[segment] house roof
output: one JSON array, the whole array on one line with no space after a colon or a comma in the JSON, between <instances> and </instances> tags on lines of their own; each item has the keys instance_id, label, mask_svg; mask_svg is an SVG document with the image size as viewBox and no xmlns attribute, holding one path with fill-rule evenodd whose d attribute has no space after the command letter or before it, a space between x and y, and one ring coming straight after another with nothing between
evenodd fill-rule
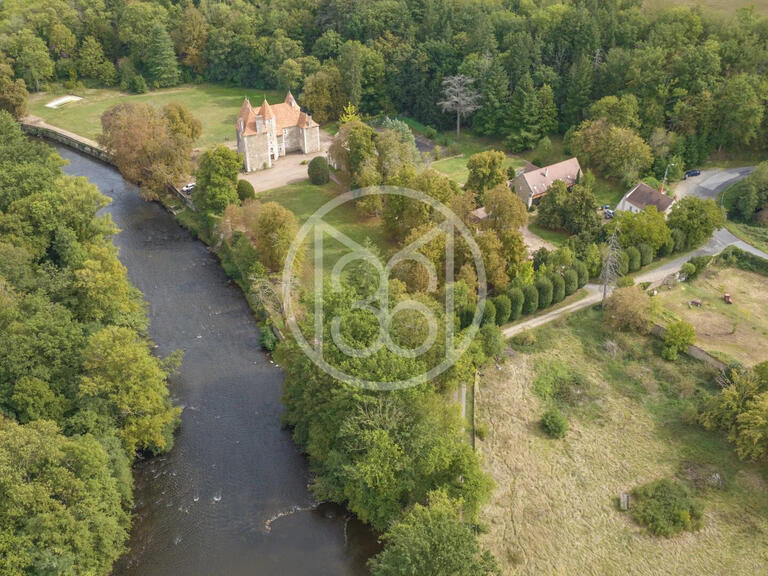
<instances>
[{"instance_id":1,"label":"house roof","mask_svg":"<svg viewBox=\"0 0 768 576\"><path fill-rule=\"evenodd\" d=\"M624 196L624 200L641 210L650 205L656 206L659 212L665 212L674 201L672 198L647 185L641 181Z\"/></svg>"},{"instance_id":2,"label":"house roof","mask_svg":"<svg viewBox=\"0 0 768 576\"><path fill-rule=\"evenodd\" d=\"M265 121L274 119L276 133L279 135L283 133L283 129L297 126L303 128L315 126L311 116L301 111L292 94L289 91L283 103L271 105L265 99L258 109L254 109L246 97L238 115L237 127L239 131L241 120L243 126L242 130L245 136L260 133L256 122L259 117ZM266 132L266 126L262 124L261 132Z\"/></svg>"},{"instance_id":3,"label":"house roof","mask_svg":"<svg viewBox=\"0 0 768 576\"><path fill-rule=\"evenodd\" d=\"M582 172L577 158L574 157L558 163L541 168L535 168L526 172L521 175L529 187L534 197L544 194L555 180L560 180L565 181L568 186L574 185Z\"/></svg>"}]
</instances>

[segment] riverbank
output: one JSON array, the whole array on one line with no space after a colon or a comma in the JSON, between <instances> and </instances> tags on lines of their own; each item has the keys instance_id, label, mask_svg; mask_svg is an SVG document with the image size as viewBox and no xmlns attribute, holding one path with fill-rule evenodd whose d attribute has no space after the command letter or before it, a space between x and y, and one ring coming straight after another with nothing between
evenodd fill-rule
<instances>
[{"instance_id":1,"label":"riverbank","mask_svg":"<svg viewBox=\"0 0 768 576\"><path fill-rule=\"evenodd\" d=\"M134 524L129 552L116 566L114 576L241 574L300 576L318 574L355 576L366 573L365 562L376 550L376 540L365 527L336 506L316 506L307 488L310 478L308 464L281 423L282 371L259 350L259 330L242 293L226 275L209 249L183 229L160 204L147 202L114 169L60 146L59 153L71 163L64 169L70 174L86 176L114 200L107 210L121 230L114 240L132 282L145 294L152 326L149 333L160 356L180 348L185 351L183 365L170 381L174 402L185 407L175 449L166 457L146 460L136 465Z\"/></svg>"}]
</instances>

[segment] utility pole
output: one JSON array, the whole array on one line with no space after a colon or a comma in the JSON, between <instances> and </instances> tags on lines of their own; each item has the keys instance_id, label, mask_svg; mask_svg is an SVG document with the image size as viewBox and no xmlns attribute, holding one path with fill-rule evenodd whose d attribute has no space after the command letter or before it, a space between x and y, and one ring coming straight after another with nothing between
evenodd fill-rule
<instances>
[{"instance_id":1,"label":"utility pole","mask_svg":"<svg viewBox=\"0 0 768 576\"><path fill-rule=\"evenodd\" d=\"M665 170L660 189L660 193L664 193L664 188L667 178L669 168L675 166L675 164L674 163L670 163L666 166Z\"/></svg>"}]
</instances>

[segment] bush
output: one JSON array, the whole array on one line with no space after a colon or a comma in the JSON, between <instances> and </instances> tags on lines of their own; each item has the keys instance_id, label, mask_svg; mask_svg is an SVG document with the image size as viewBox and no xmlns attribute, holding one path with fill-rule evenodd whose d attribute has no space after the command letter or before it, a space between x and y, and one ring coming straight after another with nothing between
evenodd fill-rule
<instances>
[{"instance_id":1,"label":"bush","mask_svg":"<svg viewBox=\"0 0 768 576\"><path fill-rule=\"evenodd\" d=\"M606 302L604 317L605 322L614 330L630 331L644 334L649 331L651 324L651 301L647 294L639 287L632 287L616 288Z\"/></svg>"},{"instance_id":2,"label":"bush","mask_svg":"<svg viewBox=\"0 0 768 576\"><path fill-rule=\"evenodd\" d=\"M308 175L312 184L321 185L328 183L330 179L330 173L327 161L324 157L318 156L311 160L308 166Z\"/></svg>"},{"instance_id":3,"label":"bush","mask_svg":"<svg viewBox=\"0 0 768 576\"><path fill-rule=\"evenodd\" d=\"M522 309L522 313L526 315L532 314L538 310L539 296L537 287L533 285L528 285L523 287L522 291L524 295L524 303Z\"/></svg>"},{"instance_id":4,"label":"bush","mask_svg":"<svg viewBox=\"0 0 768 576\"><path fill-rule=\"evenodd\" d=\"M490 299L486 299L483 318L481 322L481 325L495 324L496 318L496 308L493 301Z\"/></svg>"},{"instance_id":5,"label":"bush","mask_svg":"<svg viewBox=\"0 0 768 576\"><path fill-rule=\"evenodd\" d=\"M673 251L678 252L685 249L687 242L686 235L682 230L675 228L671 229L673 241Z\"/></svg>"},{"instance_id":6,"label":"bush","mask_svg":"<svg viewBox=\"0 0 768 576\"><path fill-rule=\"evenodd\" d=\"M432 140L437 136L437 131L434 127L430 126L426 126L424 130L424 136L429 139Z\"/></svg>"},{"instance_id":7,"label":"bush","mask_svg":"<svg viewBox=\"0 0 768 576\"><path fill-rule=\"evenodd\" d=\"M511 304L510 300L507 296L502 294L493 298L492 300L496 310L496 316L495 320L496 324L500 326L509 321L511 310Z\"/></svg>"},{"instance_id":8,"label":"bush","mask_svg":"<svg viewBox=\"0 0 768 576\"><path fill-rule=\"evenodd\" d=\"M703 510L701 505L692 497L689 489L679 482L668 479L661 479L637 488L632 492L636 500L632 507L632 514L636 521L648 527L651 532L658 536L669 537L685 530L694 530L700 528Z\"/></svg>"},{"instance_id":9,"label":"bush","mask_svg":"<svg viewBox=\"0 0 768 576\"><path fill-rule=\"evenodd\" d=\"M671 361L676 360L680 352L684 352L695 340L695 331L692 325L684 321L678 321L669 325L666 330L664 337L664 347L662 353L662 357Z\"/></svg>"},{"instance_id":10,"label":"bush","mask_svg":"<svg viewBox=\"0 0 768 576\"><path fill-rule=\"evenodd\" d=\"M566 291L565 286L565 282L563 276L558 273L554 273L550 279L553 285L552 302L554 304L561 302L565 297Z\"/></svg>"},{"instance_id":11,"label":"bush","mask_svg":"<svg viewBox=\"0 0 768 576\"><path fill-rule=\"evenodd\" d=\"M628 267L630 272L635 272L641 268L641 254L639 250L634 246L630 246L626 251L628 259Z\"/></svg>"},{"instance_id":12,"label":"bush","mask_svg":"<svg viewBox=\"0 0 768 576\"><path fill-rule=\"evenodd\" d=\"M129 78L127 85L127 89L131 92L135 94L142 94L147 93L148 89L146 81L143 76L138 74Z\"/></svg>"},{"instance_id":13,"label":"bush","mask_svg":"<svg viewBox=\"0 0 768 576\"><path fill-rule=\"evenodd\" d=\"M589 280L589 271L585 263L577 260L574 264L574 268L577 273L578 277L578 288L581 288L587 284Z\"/></svg>"},{"instance_id":14,"label":"bush","mask_svg":"<svg viewBox=\"0 0 768 576\"><path fill-rule=\"evenodd\" d=\"M568 296L575 293L579 286L578 285L579 280L577 271L573 269L569 269L565 271L563 277L564 281L565 295Z\"/></svg>"},{"instance_id":15,"label":"bush","mask_svg":"<svg viewBox=\"0 0 768 576\"><path fill-rule=\"evenodd\" d=\"M569 428L568 421L564 414L555 408L547 410L543 415L541 422L542 427L548 435L554 438L564 438Z\"/></svg>"},{"instance_id":16,"label":"bush","mask_svg":"<svg viewBox=\"0 0 768 576\"><path fill-rule=\"evenodd\" d=\"M545 309L551 305L553 296L553 284L547 277L541 277L536 280L535 285L538 292L538 309Z\"/></svg>"},{"instance_id":17,"label":"bush","mask_svg":"<svg viewBox=\"0 0 768 576\"><path fill-rule=\"evenodd\" d=\"M260 337L260 342L264 350L269 352L273 352L277 346L278 340L272 329L271 325L268 323L262 323L259 325Z\"/></svg>"},{"instance_id":18,"label":"bush","mask_svg":"<svg viewBox=\"0 0 768 576\"><path fill-rule=\"evenodd\" d=\"M693 265L695 269L692 275L687 278L692 279L697 277L703 270L705 270L712 260L711 256L703 255L705 256L697 256L692 258L687 262Z\"/></svg>"},{"instance_id":19,"label":"bush","mask_svg":"<svg viewBox=\"0 0 768 576\"><path fill-rule=\"evenodd\" d=\"M618 278L616 282L616 287L619 288L634 286L635 284L634 278L630 276L623 276Z\"/></svg>"},{"instance_id":20,"label":"bush","mask_svg":"<svg viewBox=\"0 0 768 576\"><path fill-rule=\"evenodd\" d=\"M694 278L696 274L696 269L695 265L690 262L686 262L681 268L680 272L685 278L685 279L689 280Z\"/></svg>"},{"instance_id":21,"label":"bush","mask_svg":"<svg viewBox=\"0 0 768 576\"><path fill-rule=\"evenodd\" d=\"M514 287L507 292L507 296L510 302L510 312L509 321L513 322L519 319L520 315L521 315L525 299L523 292L520 288Z\"/></svg>"},{"instance_id":22,"label":"bush","mask_svg":"<svg viewBox=\"0 0 768 576\"><path fill-rule=\"evenodd\" d=\"M248 199L252 199L255 198L255 192L254 188L252 184L246 180L238 180L237 187L237 193L241 203Z\"/></svg>"},{"instance_id":23,"label":"bush","mask_svg":"<svg viewBox=\"0 0 768 576\"><path fill-rule=\"evenodd\" d=\"M492 358L500 355L502 351L504 342L500 328L494 324L486 324L479 329L479 336L483 351L486 357Z\"/></svg>"},{"instance_id":24,"label":"bush","mask_svg":"<svg viewBox=\"0 0 768 576\"><path fill-rule=\"evenodd\" d=\"M640 244L638 248L640 253L641 259L641 266L646 266L652 263L654 256L654 252L653 248L650 244L644 243Z\"/></svg>"},{"instance_id":25,"label":"bush","mask_svg":"<svg viewBox=\"0 0 768 576\"><path fill-rule=\"evenodd\" d=\"M629 256L627 252L621 249L618 254L619 269L620 275L625 276L629 271Z\"/></svg>"}]
</instances>

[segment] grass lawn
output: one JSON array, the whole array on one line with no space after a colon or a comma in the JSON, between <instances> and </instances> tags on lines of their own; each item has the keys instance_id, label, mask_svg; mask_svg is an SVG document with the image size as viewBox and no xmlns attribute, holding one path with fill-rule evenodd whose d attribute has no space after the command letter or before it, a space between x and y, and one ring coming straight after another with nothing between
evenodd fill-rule
<instances>
[{"instance_id":1,"label":"grass lawn","mask_svg":"<svg viewBox=\"0 0 768 576\"><path fill-rule=\"evenodd\" d=\"M535 234L544 240L558 247L564 246L570 236L567 232L560 230L551 230L541 227L537 223L537 215L532 215L529 220L528 229Z\"/></svg>"},{"instance_id":2,"label":"grass lawn","mask_svg":"<svg viewBox=\"0 0 768 576\"><path fill-rule=\"evenodd\" d=\"M740 239L750 244L763 251L768 252L768 228L759 226L754 226L744 223L735 222L730 220L726 222L726 228L732 233Z\"/></svg>"},{"instance_id":3,"label":"grass lawn","mask_svg":"<svg viewBox=\"0 0 768 576\"><path fill-rule=\"evenodd\" d=\"M496 483L495 493L479 519L488 531L481 537L497 558L504 575L622 574L640 576L695 574L727 574L743 576L761 573L768 561L768 487L764 468L741 462L721 434L707 432L695 424L685 424L682 415L686 402L697 390L715 391L714 374L707 366L686 357L672 363L660 359L660 341L649 337L608 333L603 327L601 312L590 309L552 323L533 332L535 341L525 346L513 345L512 357L499 371L494 367L484 370L475 403L477 425L488 430L484 440L477 440L477 448ZM619 510L616 502L620 493L661 477L675 477L691 485L705 505L703 529L668 539L655 537ZM562 441L546 437L539 426L543 411L555 403L569 418L570 430ZM559 367L566 376L565 394L553 400L544 400L537 378L549 374ZM707 488L706 481L716 472L723 480L722 488Z\"/></svg>"},{"instance_id":4,"label":"grass lawn","mask_svg":"<svg viewBox=\"0 0 768 576\"><path fill-rule=\"evenodd\" d=\"M689 283L679 284L670 290L660 291L657 297L661 305L659 316L665 322L682 319L692 324L696 330L698 345L715 356L726 362L736 360L749 366L768 360L768 309L765 296L768 279L758 274L731 268L711 268ZM722 300L725 292L731 294L733 304L729 305ZM701 300L702 307L687 307L690 300Z\"/></svg>"},{"instance_id":5,"label":"grass lawn","mask_svg":"<svg viewBox=\"0 0 768 576\"><path fill-rule=\"evenodd\" d=\"M270 103L283 102L285 94L281 92L221 86L209 84L186 85L139 95L128 94L108 89L86 89L73 92L84 99L66 104L58 109L45 108L45 104L68 92L59 87L51 92L35 94L30 98L30 114L43 118L46 122L89 138L95 139L101 131L100 117L104 111L118 103L127 101L138 102L148 102L160 106L173 102L180 102L186 105L203 124L203 133L196 146L207 147L235 139L235 120L246 95L254 105L259 104L265 95Z\"/></svg>"},{"instance_id":6,"label":"grass lawn","mask_svg":"<svg viewBox=\"0 0 768 576\"><path fill-rule=\"evenodd\" d=\"M469 174L467 167L467 163L470 155L464 154L460 156L456 156L439 160L432 163L431 167L447 176L463 186L465 184ZM523 161L515 157L507 157L504 162L504 167L507 168L513 166L516 168L524 165Z\"/></svg>"},{"instance_id":7,"label":"grass lawn","mask_svg":"<svg viewBox=\"0 0 768 576\"><path fill-rule=\"evenodd\" d=\"M293 212L301 225L318 209L339 194L339 188L332 182L322 186L315 186L307 181L302 182L258 193L256 198L261 202L275 201ZM358 244L364 244L367 238L377 247L385 251L390 248L379 219L375 218L361 219L355 209L354 204L350 202L331 211L324 219L326 223L332 226ZM325 238L323 254L325 272L329 273L333 266L343 254L350 252L349 248L332 238ZM312 249L311 233L308 242L309 250L305 259L308 266L314 262L314 253ZM307 281L312 277L307 270Z\"/></svg>"},{"instance_id":8,"label":"grass lawn","mask_svg":"<svg viewBox=\"0 0 768 576\"><path fill-rule=\"evenodd\" d=\"M753 6L759 14L768 14L768 0L673 0L671 4L675 5L692 6L690 7L699 6L703 9L704 13L710 12L715 12L722 15L729 15L742 8ZM645 0L645 5L650 8L655 9L669 9L670 3L664 0Z\"/></svg>"}]
</instances>

